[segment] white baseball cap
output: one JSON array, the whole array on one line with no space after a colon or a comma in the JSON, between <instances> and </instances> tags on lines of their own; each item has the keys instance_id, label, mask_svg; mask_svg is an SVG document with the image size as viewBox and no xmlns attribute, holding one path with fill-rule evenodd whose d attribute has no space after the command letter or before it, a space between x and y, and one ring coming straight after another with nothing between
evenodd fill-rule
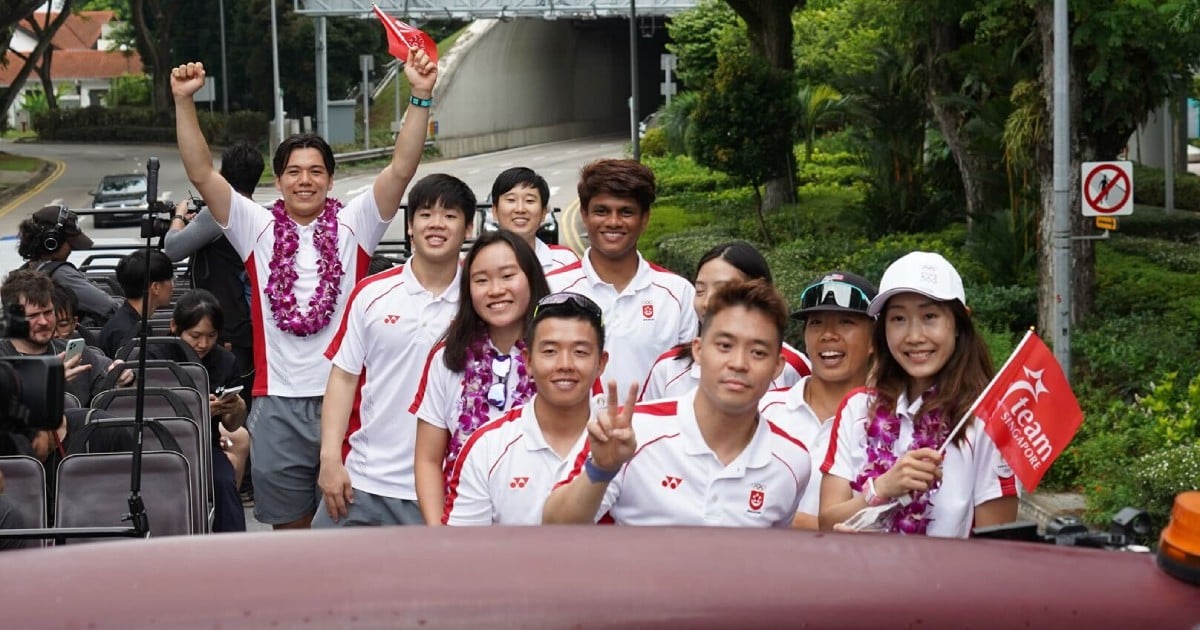
<instances>
[{"instance_id":1,"label":"white baseball cap","mask_svg":"<svg viewBox=\"0 0 1200 630\"><path fill-rule=\"evenodd\" d=\"M889 298L899 293L914 292L939 301L957 300L966 307L965 293L961 277L954 267L944 257L937 253L916 251L905 255L891 264L884 273L879 288L879 293L871 302L869 311L870 316L879 316Z\"/></svg>"}]
</instances>

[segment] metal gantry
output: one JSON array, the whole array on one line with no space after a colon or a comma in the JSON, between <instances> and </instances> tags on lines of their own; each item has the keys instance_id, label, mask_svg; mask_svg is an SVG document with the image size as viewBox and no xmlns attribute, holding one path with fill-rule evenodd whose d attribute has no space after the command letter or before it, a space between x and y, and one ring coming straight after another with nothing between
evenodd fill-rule
<instances>
[{"instance_id":1,"label":"metal gantry","mask_svg":"<svg viewBox=\"0 0 1200 630\"><path fill-rule=\"evenodd\" d=\"M340 16L363 15L371 11L372 4L378 4L383 11L391 15L416 19L453 19L508 18L577 19L629 16L631 0L294 0L294 13L316 16ZM695 7L699 0L637 0L637 14L644 16L670 16Z\"/></svg>"}]
</instances>

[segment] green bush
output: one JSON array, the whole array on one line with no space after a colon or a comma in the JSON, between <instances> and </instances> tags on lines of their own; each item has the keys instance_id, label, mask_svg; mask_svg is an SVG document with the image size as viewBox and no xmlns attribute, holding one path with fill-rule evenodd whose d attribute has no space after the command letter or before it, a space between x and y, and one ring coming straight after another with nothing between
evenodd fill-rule
<instances>
[{"instance_id":1,"label":"green bush","mask_svg":"<svg viewBox=\"0 0 1200 630\"><path fill-rule=\"evenodd\" d=\"M669 154L666 133L665 129L658 127L654 127L647 130L640 140L640 148L642 157L663 157Z\"/></svg>"},{"instance_id":2,"label":"green bush","mask_svg":"<svg viewBox=\"0 0 1200 630\"><path fill-rule=\"evenodd\" d=\"M96 142L117 142L132 141L176 143L173 112L155 110L148 107L94 107L47 111L34 117L33 124L41 140ZM244 139L256 144L266 139L267 121L265 114L254 112L237 112L229 116L201 111L197 115L201 130L210 144L226 144L235 140Z\"/></svg>"},{"instance_id":3,"label":"green bush","mask_svg":"<svg viewBox=\"0 0 1200 630\"><path fill-rule=\"evenodd\" d=\"M1137 206L1133 215L1120 217L1118 232L1115 235L1153 238L1168 241L1180 241L1193 243L1200 240L1200 213L1182 210L1168 212L1161 208L1146 206Z\"/></svg>"},{"instance_id":4,"label":"green bush","mask_svg":"<svg viewBox=\"0 0 1200 630\"><path fill-rule=\"evenodd\" d=\"M985 270L964 252L965 226L955 224L937 233L899 233L889 234L870 241L866 246L855 252L847 264L847 268L878 282L887 266L902 256L913 251L926 251L940 253L952 263L963 278L968 304L972 303L974 288L982 285L986 276Z\"/></svg>"},{"instance_id":5,"label":"green bush","mask_svg":"<svg viewBox=\"0 0 1200 630\"><path fill-rule=\"evenodd\" d=\"M1160 207L1165 206L1165 175L1162 169L1154 168L1140 165L1134 165L1134 203ZM1175 208L1196 211L1200 211L1200 177L1189 173L1177 173L1175 177Z\"/></svg>"},{"instance_id":6,"label":"green bush","mask_svg":"<svg viewBox=\"0 0 1200 630\"><path fill-rule=\"evenodd\" d=\"M706 251L715 246L735 239L733 233L725 227L717 226L707 226L688 229L665 236L657 241L656 246L658 253L656 263L686 278L693 278L698 260Z\"/></svg>"},{"instance_id":7,"label":"green bush","mask_svg":"<svg viewBox=\"0 0 1200 630\"><path fill-rule=\"evenodd\" d=\"M649 156L642 161L655 173L657 193L661 196L680 192L695 192L714 191L730 186L730 180L726 175L698 165L687 156L675 156L657 157Z\"/></svg>"},{"instance_id":8,"label":"green bush","mask_svg":"<svg viewBox=\"0 0 1200 630\"><path fill-rule=\"evenodd\" d=\"M223 142L227 144L239 140L245 140L253 144L257 145L266 141L268 137L269 119L267 113L244 110L231 113L225 121L225 131Z\"/></svg>"},{"instance_id":9,"label":"green bush","mask_svg":"<svg viewBox=\"0 0 1200 630\"><path fill-rule=\"evenodd\" d=\"M1096 312L1108 317L1135 314L1158 316L1156 327L1194 328L1195 321L1200 320L1200 277L1163 268L1144 257L1119 253L1104 243L1096 248L1097 266Z\"/></svg>"},{"instance_id":10,"label":"green bush","mask_svg":"<svg viewBox=\"0 0 1200 630\"><path fill-rule=\"evenodd\" d=\"M797 183L802 186L808 184L833 184L841 186L853 186L857 185L865 187L870 175L861 158L853 153L847 152L827 153L818 149L814 151L811 161L803 162L803 155L797 157L799 165ZM798 151L803 148L797 147Z\"/></svg>"},{"instance_id":11,"label":"green bush","mask_svg":"<svg viewBox=\"0 0 1200 630\"><path fill-rule=\"evenodd\" d=\"M988 349L995 370L998 372L1016 347L1018 339L1016 335L1006 330L1000 329L994 329L980 322L975 322L976 330L983 340Z\"/></svg>"},{"instance_id":12,"label":"green bush","mask_svg":"<svg viewBox=\"0 0 1200 630\"><path fill-rule=\"evenodd\" d=\"M1115 251L1144 258L1167 270L1183 273L1195 274L1200 273L1200 252L1194 244L1163 240L1155 238L1121 236L1110 239L1107 245Z\"/></svg>"},{"instance_id":13,"label":"green bush","mask_svg":"<svg viewBox=\"0 0 1200 630\"><path fill-rule=\"evenodd\" d=\"M983 285L968 288L968 299L975 321L996 331L1006 331L1010 333L1020 334L1037 323L1037 287L1020 285Z\"/></svg>"},{"instance_id":14,"label":"green bush","mask_svg":"<svg viewBox=\"0 0 1200 630\"><path fill-rule=\"evenodd\" d=\"M1156 532L1167 525L1175 497L1178 493L1200 489L1200 444L1195 443L1149 453L1138 459L1132 468L1134 479L1134 496L1141 499L1137 504L1129 503L1144 510L1149 514L1153 525L1152 532ZM1125 506L1109 505L1103 511L1110 514Z\"/></svg>"},{"instance_id":15,"label":"green bush","mask_svg":"<svg viewBox=\"0 0 1200 630\"><path fill-rule=\"evenodd\" d=\"M1076 379L1085 381L1098 390L1120 398L1125 398L1146 390L1152 380L1162 374L1172 372L1193 373L1200 362L1195 327L1177 327L1166 325L1163 318L1150 313L1109 315L1086 322L1072 335L1072 354L1076 359L1074 369Z\"/></svg>"}]
</instances>

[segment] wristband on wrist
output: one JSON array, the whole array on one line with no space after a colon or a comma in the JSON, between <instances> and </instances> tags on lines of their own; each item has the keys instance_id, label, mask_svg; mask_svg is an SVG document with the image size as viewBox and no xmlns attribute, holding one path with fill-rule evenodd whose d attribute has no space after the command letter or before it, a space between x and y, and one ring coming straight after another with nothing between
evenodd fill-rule
<instances>
[{"instance_id":1,"label":"wristband on wrist","mask_svg":"<svg viewBox=\"0 0 1200 630\"><path fill-rule=\"evenodd\" d=\"M414 95L410 95L410 103L415 106L425 108L429 108L433 103L432 98L426 99L419 98Z\"/></svg>"},{"instance_id":2,"label":"wristband on wrist","mask_svg":"<svg viewBox=\"0 0 1200 630\"><path fill-rule=\"evenodd\" d=\"M185 216L181 215L173 215L171 220L177 219L181 220L185 226L188 224L188 220Z\"/></svg>"},{"instance_id":3,"label":"wristband on wrist","mask_svg":"<svg viewBox=\"0 0 1200 630\"><path fill-rule=\"evenodd\" d=\"M595 465L592 456L589 454L584 464L584 470L589 480L593 483L609 483L616 477L619 471L607 471L602 469Z\"/></svg>"},{"instance_id":4,"label":"wristband on wrist","mask_svg":"<svg viewBox=\"0 0 1200 630\"><path fill-rule=\"evenodd\" d=\"M864 494L868 506L875 507L887 503L888 499L877 494L874 483L874 478L867 479L865 496Z\"/></svg>"}]
</instances>

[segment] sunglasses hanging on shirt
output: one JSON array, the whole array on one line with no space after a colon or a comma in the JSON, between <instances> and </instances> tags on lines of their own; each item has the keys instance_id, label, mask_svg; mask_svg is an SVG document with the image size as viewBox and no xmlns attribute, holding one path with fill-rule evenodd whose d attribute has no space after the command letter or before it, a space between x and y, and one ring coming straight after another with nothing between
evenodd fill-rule
<instances>
[{"instance_id":1,"label":"sunglasses hanging on shirt","mask_svg":"<svg viewBox=\"0 0 1200 630\"><path fill-rule=\"evenodd\" d=\"M512 358L508 355L501 355L493 358L491 365L493 377L493 383L489 388L487 394L487 402L498 409L504 409L507 402L507 390L508 376L511 371Z\"/></svg>"}]
</instances>

